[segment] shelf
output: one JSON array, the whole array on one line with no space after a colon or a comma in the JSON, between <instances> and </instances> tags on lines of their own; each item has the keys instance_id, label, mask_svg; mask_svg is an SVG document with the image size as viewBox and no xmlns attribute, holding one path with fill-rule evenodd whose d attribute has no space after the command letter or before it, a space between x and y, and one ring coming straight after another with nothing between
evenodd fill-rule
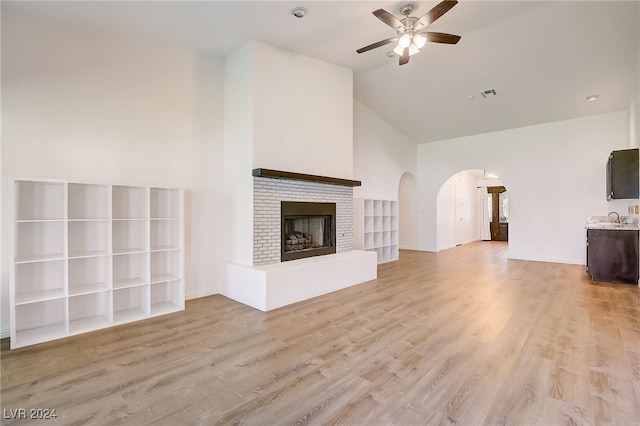
<instances>
[{"instance_id":1,"label":"shelf","mask_svg":"<svg viewBox=\"0 0 640 426\"><path fill-rule=\"evenodd\" d=\"M391 201L390 204L390 216L398 216L398 202L396 201Z\"/></svg>"},{"instance_id":2,"label":"shelf","mask_svg":"<svg viewBox=\"0 0 640 426\"><path fill-rule=\"evenodd\" d=\"M182 286L182 281L176 281L164 282L151 285L151 314L154 315L171 312L183 309Z\"/></svg>"},{"instance_id":3,"label":"shelf","mask_svg":"<svg viewBox=\"0 0 640 426\"><path fill-rule=\"evenodd\" d=\"M15 302L16 306L26 304L57 299L65 297L64 288L55 288L57 289L44 290L27 293L16 294L15 298Z\"/></svg>"},{"instance_id":4,"label":"shelf","mask_svg":"<svg viewBox=\"0 0 640 426\"><path fill-rule=\"evenodd\" d=\"M376 252L379 263L397 260L398 256L398 219L397 215L398 209L398 202L390 200L355 199L354 208L354 248Z\"/></svg>"},{"instance_id":5,"label":"shelf","mask_svg":"<svg viewBox=\"0 0 640 426\"><path fill-rule=\"evenodd\" d=\"M133 321L146 317L149 313L149 286L137 287L113 290L113 306L114 322L119 323Z\"/></svg>"},{"instance_id":6,"label":"shelf","mask_svg":"<svg viewBox=\"0 0 640 426\"><path fill-rule=\"evenodd\" d=\"M110 196L110 187L105 185L68 183L68 216L69 220L88 219L109 219L111 215L109 206Z\"/></svg>"},{"instance_id":7,"label":"shelf","mask_svg":"<svg viewBox=\"0 0 640 426\"><path fill-rule=\"evenodd\" d=\"M69 297L69 333L78 333L104 327L110 324L111 308L111 295L109 291L102 292Z\"/></svg>"},{"instance_id":8,"label":"shelf","mask_svg":"<svg viewBox=\"0 0 640 426\"><path fill-rule=\"evenodd\" d=\"M14 347L27 345L41 342L61 337L65 335L67 331L66 322L66 298L50 300L20 305L15 306L15 331L16 341Z\"/></svg>"},{"instance_id":9,"label":"shelf","mask_svg":"<svg viewBox=\"0 0 640 426\"><path fill-rule=\"evenodd\" d=\"M152 188L150 190L150 218L178 218L180 210L180 191L176 189Z\"/></svg>"},{"instance_id":10,"label":"shelf","mask_svg":"<svg viewBox=\"0 0 640 426\"><path fill-rule=\"evenodd\" d=\"M398 236L398 231L391 231L390 234L390 244L393 245L398 245L399 241Z\"/></svg>"},{"instance_id":11,"label":"shelf","mask_svg":"<svg viewBox=\"0 0 640 426\"><path fill-rule=\"evenodd\" d=\"M136 220L134 221L114 221L112 227L113 250L114 254L141 252L146 251L148 246L148 239L147 235L148 229L148 222L145 220Z\"/></svg>"},{"instance_id":12,"label":"shelf","mask_svg":"<svg viewBox=\"0 0 640 426\"><path fill-rule=\"evenodd\" d=\"M150 282L152 285L155 284L159 283L173 280L180 279L181 278L177 275L173 274L159 274L155 275L152 275L151 278Z\"/></svg>"},{"instance_id":13,"label":"shelf","mask_svg":"<svg viewBox=\"0 0 640 426\"><path fill-rule=\"evenodd\" d=\"M70 259L68 264L69 282L69 295L76 295L101 291L108 290L110 285L110 277L111 265L109 256L87 258Z\"/></svg>"},{"instance_id":14,"label":"shelf","mask_svg":"<svg viewBox=\"0 0 640 426\"><path fill-rule=\"evenodd\" d=\"M115 256L113 258L113 288L128 287L148 283L148 254L144 253L140 253L136 254L131 254Z\"/></svg>"},{"instance_id":15,"label":"shelf","mask_svg":"<svg viewBox=\"0 0 640 426\"><path fill-rule=\"evenodd\" d=\"M375 228L374 223L374 217L372 216L365 216L364 219L364 232L374 232Z\"/></svg>"},{"instance_id":16,"label":"shelf","mask_svg":"<svg viewBox=\"0 0 640 426\"><path fill-rule=\"evenodd\" d=\"M59 259L54 261L23 263L15 265L15 303L18 304L47 300L65 296L64 290L65 282L64 268L65 266L64 260Z\"/></svg>"},{"instance_id":17,"label":"shelf","mask_svg":"<svg viewBox=\"0 0 640 426\"><path fill-rule=\"evenodd\" d=\"M180 248L181 244L180 237L180 223L173 220L156 220L151 222L150 229L151 239L150 237L151 249L152 251L157 250L167 250Z\"/></svg>"},{"instance_id":18,"label":"shelf","mask_svg":"<svg viewBox=\"0 0 640 426\"><path fill-rule=\"evenodd\" d=\"M94 316L75 320L69 322L69 332L72 334L77 334L96 330L110 326L113 324L107 316Z\"/></svg>"},{"instance_id":19,"label":"shelf","mask_svg":"<svg viewBox=\"0 0 640 426\"><path fill-rule=\"evenodd\" d=\"M61 338L67 336L66 325L64 322L54 324L31 329L21 330L16 332L16 338L14 343L12 343L12 348L16 348L31 345Z\"/></svg>"},{"instance_id":20,"label":"shelf","mask_svg":"<svg viewBox=\"0 0 640 426\"><path fill-rule=\"evenodd\" d=\"M10 280L10 344L12 349L46 341L184 309L183 194L181 190L145 187L18 180L14 184L14 239L10 246L14 262Z\"/></svg>"},{"instance_id":21,"label":"shelf","mask_svg":"<svg viewBox=\"0 0 640 426\"><path fill-rule=\"evenodd\" d=\"M65 254L64 246L65 236L64 238L65 223L61 221L48 222L21 222L16 224L16 262L25 262L41 260L49 260L59 258L64 258Z\"/></svg>"},{"instance_id":22,"label":"shelf","mask_svg":"<svg viewBox=\"0 0 640 426\"><path fill-rule=\"evenodd\" d=\"M383 237L382 232L376 232L374 235L374 247L377 248L382 246L383 244Z\"/></svg>"},{"instance_id":23,"label":"shelf","mask_svg":"<svg viewBox=\"0 0 640 426\"><path fill-rule=\"evenodd\" d=\"M143 187L119 186L112 186L112 217L115 219L143 219L148 217L148 210L147 206L148 196L147 188Z\"/></svg>"},{"instance_id":24,"label":"shelf","mask_svg":"<svg viewBox=\"0 0 640 426\"><path fill-rule=\"evenodd\" d=\"M15 181L16 201L15 220L58 220L65 219L64 199L65 183L49 182L27 181Z\"/></svg>"},{"instance_id":25,"label":"shelf","mask_svg":"<svg viewBox=\"0 0 640 426\"><path fill-rule=\"evenodd\" d=\"M383 214L383 201L381 200L374 200L374 215L377 216L382 216Z\"/></svg>"},{"instance_id":26,"label":"shelf","mask_svg":"<svg viewBox=\"0 0 640 426\"><path fill-rule=\"evenodd\" d=\"M136 287L147 285L148 283L147 281L141 278L128 278L130 279L126 279L114 280L113 284L113 288L116 289Z\"/></svg>"},{"instance_id":27,"label":"shelf","mask_svg":"<svg viewBox=\"0 0 640 426\"><path fill-rule=\"evenodd\" d=\"M98 221L77 221L69 222L68 227L68 247L69 257L82 257L108 255L110 250L109 243L109 220L100 220Z\"/></svg>"},{"instance_id":28,"label":"shelf","mask_svg":"<svg viewBox=\"0 0 640 426\"><path fill-rule=\"evenodd\" d=\"M374 248L374 234L372 233L365 233L364 236L364 249L367 250L373 248Z\"/></svg>"},{"instance_id":29,"label":"shelf","mask_svg":"<svg viewBox=\"0 0 640 426\"><path fill-rule=\"evenodd\" d=\"M182 253L181 251L165 251L161 252L153 252L150 256L151 283L162 281L166 281L181 278L182 272L181 273L182 267L181 263Z\"/></svg>"},{"instance_id":30,"label":"shelf","mask_svg":"<svg viewBox=\"0 0 640 426\"><path fill-rule=\"evenodd\" d=\"M367 216L372 216L375 214L374 207L374 201L372 200L367 199L363 201L364 203L364 215Z\"/></svg>"}]
</instances>

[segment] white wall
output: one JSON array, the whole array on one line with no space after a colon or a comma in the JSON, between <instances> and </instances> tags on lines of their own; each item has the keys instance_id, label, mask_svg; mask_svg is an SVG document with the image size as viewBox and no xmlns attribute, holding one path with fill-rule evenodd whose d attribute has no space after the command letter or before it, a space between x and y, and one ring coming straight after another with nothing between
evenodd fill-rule
<instances>
[{"instance_id":1,"label":"white wall","mask_svg":"<svg viewBox=\"0 0 640 426\"><path fill-rule=\"evenodd\" d=\"M212 223L219 223L222 217L219 211L222 175L222 67L218 60L188 52L22 15L4 12L2 16L2 234L6 236L13 216L8 196L12 178L48 178L76 181L177 187L187 189L186 234L186 290L189 298L215 293L219 266L220 249L210 243L217 238ZM8 329L8 277L12 262L9 241L2 239L2 330Z\"/></svg>"},{"instance_id":2,"label":"white wall","mask_svg":"<svg viewBox=\"0 0 640 426\"><path fill-rule=\"evenodd\" d=\"M611 150L623 148L628 145L628 111L621 112L607 114L424 144L418 146L418 171L420 250L437 251L437 220L436 197L441 185L452 175L465 169L480 169L496 173L509 191L510 205L510 233L509 258L539 260L582 264L585 260L584 221L586 216L604 214L609 211L605 196L605 166L607 157Z\"/></svg>"},{"instance_id":3,"label":"white wall","mask_svg":"<svg viewBox=\"0 0 640 426\"><path fill-rule=\"evenodd\" d=\"M220 230L224 236L225 253L224 260L230 262L251 265L253 261L253 179L251 173L253 166L254 111L253 100L254 74L254 46L250 42L225 59L224 70L224 177L224 227Z\"/></svg>"},{"instance_id":4,"label":"white wall","mask_svg":"<svg viewBox=\"0 0 640 426\"><path fill-rule=\"evenodd\" d=\"M398 186L402 175L407 172L417 176L416 143L410 139L375 113L361 102L355 99L353 116L354 120L354 156L353 163L355 179L362 181L362 186L354 189L354 196L360 198L392 200L398 200Z\"/></svg>"},{"instance_id":5,"label":"white wall","mask_svg":"<svg viewBox=\"0 0 640 426\"><path fill-rule=\"evenodd\" d=\"M417 195L417 183L416 176L410 172L406 172L401 176L398 191L398 208L399 230L399 249L416 250L418 246L418 232L417 209L418 204Z\"/></svg>"},{"instance_id":6,"label":"white wall","mask_svg":"<svg viewBox=\"0 0 640 426\"><path fill-rule=\"evenodd\" d=\"M353 74L352 70L260 43L253 42L253 156L254 168L265 168L334 177L353 178Z\"/></svg>"}]
</instances>

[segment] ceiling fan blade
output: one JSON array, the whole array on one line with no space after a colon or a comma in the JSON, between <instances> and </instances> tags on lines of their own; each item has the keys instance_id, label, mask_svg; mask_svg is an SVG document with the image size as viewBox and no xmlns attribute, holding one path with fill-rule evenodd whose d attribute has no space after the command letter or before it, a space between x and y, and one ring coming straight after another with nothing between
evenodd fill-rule
<instances>
[{"instance_id":1,"label":"ceiling fan blade","mask_svg":"<svg viewBox=\"0 0 640 426\"><path fill-rule=\"evenodd\" d=\"M419 34L426 35L427 41L432 42L438 43L453 44L457 44L461 37L461 36L451 34L436 32L424 32Z\"/></svg>"},{"instance_id":2,"label":"ceiling fan blade","mask_svg":"<svg viewBox=\"0 0 640 426\"><path fill-rule=\"evenodd\" d=\"M400 20L390 13L383 9L379 9L372 12L376 17L386 24L398 31L406 29L404 25Z\"/></svg>"},{"instance_id":3,"label":"ceiling fan blade","mask_svg":"<svg viewBox=\"0 0 640 426\"><path fill-rule=\"evenodd\" d=\"M458 3L456 0L445 0L440 3L433 8L419 19L414 26L415 29L420 30L424 28L434 22L447 12Z\"/></svg>"},{"instance_id":4,"label":"ceiling fan blade","mask_svg":"<svg viewBox=\"0 0 640 426\"><path fill-rule=\"evenodd\" d=\"M403 65L408 63L410 58L409 52L409 48L405 48L401 57L400 55L399 61L399 65Z\"/></svg>"},{"instance_id":5,"label":"ceiling fan blade","mask_svg":"<svg viewBox=\"0 0 640 426\"><path fill-rule=\"evenodd\" d=\"M377 48L396 41L398 40L398 37L392 37L394 38L390 38L383 40L377 42L372 44L356 50L357 53L361 53Z\"/></svg>"}]
</instances>

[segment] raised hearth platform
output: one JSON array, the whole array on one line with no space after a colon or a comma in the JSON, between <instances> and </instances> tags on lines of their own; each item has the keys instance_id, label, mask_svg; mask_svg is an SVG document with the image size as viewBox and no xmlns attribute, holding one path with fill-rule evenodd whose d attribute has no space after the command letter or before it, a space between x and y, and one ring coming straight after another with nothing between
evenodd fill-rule
<instances>
[{"instance_id":1,"label":"raised hearth platform","mask_svg":"<svg viewBox=\"0 0 640 426\"><path fill-rule=\"evenodd\" d=\"M350 252L333 254L261 266L250 266L228 263L226 269L226 281L221 293L227 297L260 310L267 311L349 287L377 278L377 253L355 250Z\"/></svg>"}]
</instances>

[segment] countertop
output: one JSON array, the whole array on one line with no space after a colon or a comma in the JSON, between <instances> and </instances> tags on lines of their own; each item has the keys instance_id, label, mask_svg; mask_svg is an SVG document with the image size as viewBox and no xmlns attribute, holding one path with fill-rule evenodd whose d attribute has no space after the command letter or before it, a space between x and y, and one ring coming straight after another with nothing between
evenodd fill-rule
<instances>
[{"instance_id":1,"label":"countertop","mask_svg":"<svg viewBox=\"0 0 640 426\"><path fill-rule=\"evenodd\" d=\"M593 229L616 230L627 230L636 231L640 230L637 217L629 216L621 216L618 223L616 219L609 216L587 216L585 223L585 229Z\"/></svg>"}]
</instances>

